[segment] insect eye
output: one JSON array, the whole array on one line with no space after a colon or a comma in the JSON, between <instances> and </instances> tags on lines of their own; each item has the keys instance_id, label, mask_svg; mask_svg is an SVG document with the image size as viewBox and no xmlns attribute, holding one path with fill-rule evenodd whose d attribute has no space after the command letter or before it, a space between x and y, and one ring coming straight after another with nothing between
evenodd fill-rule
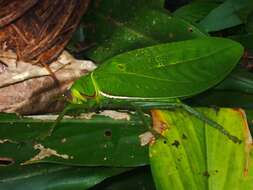
<instances>
[{"instance_id":1,"label":"insect eye","mask_svg":"<svg viewBox=\"0 0 253 190\"><path fill-rule=\"evenodd\" d=\"M72 98L71 90L67 90L63 95L64 99L67 101L72 101L73 97Z\"/></svg>"}]
</instances>

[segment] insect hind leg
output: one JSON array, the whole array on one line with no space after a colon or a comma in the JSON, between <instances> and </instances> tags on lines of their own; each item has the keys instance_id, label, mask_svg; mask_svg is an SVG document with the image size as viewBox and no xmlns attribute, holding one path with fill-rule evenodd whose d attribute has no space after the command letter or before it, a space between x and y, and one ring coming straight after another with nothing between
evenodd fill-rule
<instances>
[{"instance_id":1,"label":"insect hind leg","mask_svg":"<svg viewBox=\"0 0 253 190\"><path fill-rule=\"evenodd\" d=\"M181 108L191 114L195 116L195 117L208 124L226 136L232 141L239 144L242 142L239 138L233 135L222 126L216 122L207 117L206 115L202 113L187 105L180 102L169 102L163 101L165 102L136 102L135 105L141 107L145 109L152 109L156 108L161 109L168 109Z\"/></svg>"},{"instance_id":2,"label":"insect hind leg","mask_svg":"<svg viewBox=\"0 0 253 190\"><path fill-rule=\"evenodd\" d=\"M193 115L204 122L208 124L212 127L216 129L220 132L226 136L232 141L235 143L241 144L239 143L243 142L237 137L233 135L222 126L216 122L212 120L202 113L197 111L191 107L185 104L181 103L181 106L184 110Z\"/></svg>"}]
</instances>

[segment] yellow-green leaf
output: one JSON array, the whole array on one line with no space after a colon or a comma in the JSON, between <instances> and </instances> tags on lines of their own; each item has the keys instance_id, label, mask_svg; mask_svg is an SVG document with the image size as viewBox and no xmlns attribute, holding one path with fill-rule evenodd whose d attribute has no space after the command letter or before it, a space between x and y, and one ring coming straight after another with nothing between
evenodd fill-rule
<instances>
[{"instance_id":1,"label":"yellow-green leaf","mask_svg":"<svg viewBox=\"0 0 253 190\"><path fill-rule=\"evenodd\" d=\"M159 122L155 123L162 123L167 128L162 132L163 138L156 139L155 144L150 146L150 160L153 174L156 184L157 190L188 190L192 189L197 190L222 190L226 189L233 190L246 190L253 189L253 175L250 151L252 140L248 128L245 116L242 110L229 109L223 108L218 110L205 108L207 109L198 109L203 113L223 126L232 134L243 140L241 144L236 144L229 140L219 132L211 127L206 125L201 121L181 110L171 111L156 111L156 118Z\"/></svg>"}]
</instances>

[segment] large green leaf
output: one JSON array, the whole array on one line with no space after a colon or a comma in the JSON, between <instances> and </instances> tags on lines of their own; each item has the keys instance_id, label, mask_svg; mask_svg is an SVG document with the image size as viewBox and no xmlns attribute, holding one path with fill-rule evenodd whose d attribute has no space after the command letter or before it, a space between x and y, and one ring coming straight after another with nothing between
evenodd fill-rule
<instances>
[{"instance_id":1,"label":"large green leaf","mask_svg":"<svg viewBox=\"0 0 253 190\"><path fill-rule=\"evenodd\" d=\"M30 166L13 166L1 168L0 173L0 189L5 190L16 190L14 189L23 190L35 189L38 190L83 190L88 189L92 187L106 179L113 176L118 175L126 171L130 170L130 168L114 168L92 167L72 167L60 165L44 164L37 164Z\"/></svg>"},{"instance_id":2,"label":"large green leaf","mask_svg":"<svg viewBox=\"0 0 253 190\"><path fill-rule=\"evenodd\" d=\"M157 190L187 190L191 189L198 190L218 190L222 189L239 190L246 190L253 189L253 171L251 147L252 140L250 136L245 117L242 110L228 109L223 108L218 110L214 109L203 109L199 110L206 114L210 118L218 122L233 134L243 140L241 144L237 144L229 140L224 135L185 112L181 110L173 111L156 111L157 120L163 124L164 131L162 133L163 137L156 140L154 144L150 146L150 161L153 174L156 184Z\"/></svg>"},{"instance_id":3,"label":"large green leaf","mask_svg":"<svg viewBox=\"0 0 253 190\"><path fill-rule=\"evenodd\" d=\"M245 69L239 68L237 68L223 81L219 85L215 87L215 89L220 90L235 91L253 95L253 74Z\"/></svg>"},{"instance_id":4,"label":"large green leaf","mask_svg":"<svg viewBox=\"0 0 253 190\"><path fill-rule=\"evenodd\" d=\"M246 49L253 51L253 32L250 33L240 34L232 36L230 36L230 38L241 43Z\"/></svg>"},{"instance_id":5,"label":"large green leaf","mask_svg":"<svg viewBox=\"0 0 253 190\"><path fill-rule=\"evenodd\" d=\"M150 4L147 1L123 0L106 0L100 1L96 0L93 7L90 9L90 13L86 16L84 22L88 24L87 41L97 45L85 54L96 62L101 62L111 57L123 52L164 42L177 41L190 39L206 35L194 26L181 19L171 15L165 10L156 6L146 6Z\"/></svg>"},{"instance_id":6,"label":"large green leaf","mask_svg":"<svg viewBox=\"0 0 253 190\"><path fill-rule=\"evenodd\" d=\"M244 31L243 33L235 34L232 36L230 36L230 38L239 42L245 47L245 49L252 51L253 51L253 42L252 44L253 40L253 10L252 12L249 16L247 22L245 26Z\"/></svg>"},{"instance_id":7,"label":"large green leaf","mask_svg":"<svg viewBox=\"0 0 253 190\"><path fill-rule=\"evenodd\" d=\"M136 190L155 190L155 186L153 180L150 169L149 167L138 167L138 168L114 177L106 180L102 183L98 185L91 189L92 190L127 190L131 189Z\"/></svg>"},{"instance_id":8,"label":"large green leaf","mask_svg":"<svg viewBox=\"0 0 253 190\"><path fill-rule=\"evenodd\" d=\"M198 22L206 16L207 16L208 13L219 5L218 3L212 2L201 2L196 1L198 2L192 2L178 9L173 13L174 15L182 18L192 23L194 23Z\"/></svg>"},{"instance_id":9,"label":"large green leaf","mask_svg":"<svg viewBox=\"0 0 253 190\"><path fill-rule=\"evenodd\" d=\"M96 70L91 75L92 79L95 83L96 89L102 93L117 96L140 97L151 98L158 97L171 98L191 96L201 92L211 87L219 82L232 70L239 60L243 52L243 49L240 44L230 40L222 38L209 38L205 38L185 41L181 42L162 44L132 51L116 56L108 60L104 63ZM81 83L84 87L88 75L76 83ZM87 95L93 96L87 92ZM84 89L83 91L89 91Z\"/></svg>"},{"instance_id":10,"label":"large green leaf","mask_svg":"<svg viewBox=\"0 0 253 190\"><path fill-rule=\"evenodd\" d=\"M253 10L248 17L247 20L246 26L246 30L251 33L253 32Z\"/></svg>"},{"instance_id":11,"label":"large green leaf","mask_svg":"<svg viewBox=\"0 0 253 190\"><path fill-rule=\"evenodd\" d=\"M207 32L210 32L217 31L235 26L245 23L249 13L253 11L253 1L251 0L239 0L241 1L235 0L226 0L225 2L210 12L200 23L201 26L205 28Z\"/></svg>"},{"instance_id":12,"label":"large green leaf","mask_svg":"<svg viewBox=\"0 0 253 190\"><path fill-rule=\"evenodd\" d=\"M245 47L245 49L252 51L253 51L253 42L252 44L253 40L253 9L252 12L248 17L247 21L243 28L243 32L234 34L235 35L228 37L239 42Z\"/></svg>"},{"instance_id":13,"label":"large green leaf","mask_svg":"<svg viewBox=\"0 0 253 190\"><path fill-rule=\"evenodd\" d=\"M253 96L252 94L244 93L236 91L224 90L218 90L212 89L186 100L187 105L202 106L222 107L241 108L248 108L252 109L253 107Z\"/></svg>"},{"instance_id":14,"label":"large green leaf","mask_svg":"<svg viewBox=\"0 0 253 190\"><path fill-rule=\"evenodd\" d=\"M48 131L55 121L55 119L46 118L42 119L38 119L20 118L14 115L8 115L4 114L0 116L0 158L8 158L13 160L18 163L50 162L75 165L90 166L111 166L120 167L145 165L148 163L147 148L140 145L139 138L138 136L146 131L139 120L129 115L131 119L129 120L122 119L124 120L111 119L104 116L98 116L93 119L78 118L66 119L62 120L55 130L52 136L49 137L44 140L40 140L40 137Z\"/></svg>"},{"instance_id":15,"label":"large green leaf","mask_svg":"<svg viewBox=\"0 0 253 190\"><path fill-rule=\"evenodd\" d=\"M233 70L225 80L224 80L218 85L214 88L208 91L193 97L187 100L187 104L195 105L200 106L209 106L234 107L253 108L253 74L245 69L242 68L238 66L237 68Z\"/></svg>"}]
</instances>

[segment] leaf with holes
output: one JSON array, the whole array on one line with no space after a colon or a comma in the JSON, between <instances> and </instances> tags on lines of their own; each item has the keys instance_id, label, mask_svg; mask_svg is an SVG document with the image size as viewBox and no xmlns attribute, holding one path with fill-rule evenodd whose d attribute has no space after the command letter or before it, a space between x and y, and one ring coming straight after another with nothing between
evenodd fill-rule
<instances>
[{"instance_id":1,"label":"leaf with holes","mask_svg":"<svg viewBox=\"0 0 253 190\"><path fill-rule=\"evenodd\" d=\"M222 108L217 110L204 108L199 110L203 112L211 118L222 125L233 134L239 136L243 141L240 145L229 141L221 134L182 110L170 111L153 111L154 123L158 124L162 122L165 127L161 134L163 137L156 140L154 144L150 146L150 161L153 175L156 184L157 190L177 189L184 190L192 189L197 190L219 190L224 189L237 190L239 189L244 190L253 189L253 171L251 147L252 142L244 112L240 110Z\"/></svg>"},{"instance_id":2,"label":"leaf with holes","mask_svg":"<svg viewBox=\"0 0 253 190\"><path fill-rule=\"evenodd\" d=\"M69 165L92 166L101 166L128 167L139 166L148 164L148 154L147 147L141 147L139 139L139 135L145 132L145 128L141 127L141 123L136 117L127 113L109 112L103 112L99 115L93 114L85 114L78 117L68 117L63 120L52 136L44 140L40 140L41 136L46 133L55 121L57 116L36 116L32 118L23 117L21 118L14 115L4 114L0 114L0 164L2 159L5 158L2 162L8 164L13 162L20 164L27 164L40 162L68 164ZM95 118L89 118L93 116Z\"/></svg>"}]
</instances>

